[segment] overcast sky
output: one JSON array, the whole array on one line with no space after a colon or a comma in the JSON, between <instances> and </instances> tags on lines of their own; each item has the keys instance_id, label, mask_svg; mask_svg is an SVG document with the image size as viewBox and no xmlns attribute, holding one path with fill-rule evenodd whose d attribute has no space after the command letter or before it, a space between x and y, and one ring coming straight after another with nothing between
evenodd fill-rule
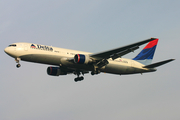
<instances>
[{"instance_id":1,"label":"overcast sky","mask_svg":"<svg viewBox=\"0 0 180 120\"><path fill-rule=\"evenodd\" d=\"M91 1L80 0L0 0L0 46L1 66L0 73L1 77L0 82L0 119L3 120L121 120L176 120L180 119L180 75L179 64L180 26L180 0L113 0L89 0ZM17 69L14 59L4 53L4 48L10 44L16 42L27 42L47 45L96 53L106 50L118 47L149 38L154 36L160 39L156 51L153 62L157 62L174 57L177 60L158 68L158 72L125 76L114 75L101 73L100 75L91 76L90 74L85 76L85 80L77 83L74 82L75 75L71 75L55 77L48 76L46 73L47 65L25 62L21 61L21 68ZM138 50L123 57L131 58L137 55L143 47Z\"/></svg>"}]
</instances>

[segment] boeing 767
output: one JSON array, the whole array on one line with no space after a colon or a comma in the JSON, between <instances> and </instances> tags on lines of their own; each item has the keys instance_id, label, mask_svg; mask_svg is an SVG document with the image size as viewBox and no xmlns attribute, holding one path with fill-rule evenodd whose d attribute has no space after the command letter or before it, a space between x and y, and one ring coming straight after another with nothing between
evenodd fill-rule
<instances>
[{"instance_id":1,"label":"boeing 767","mask_svg":"<svg viewBox=\"0 0 180 120\"><path fill-rule=\"evenodd\" d=\"M102 72L113 74L123 75L128 74L135 74L140 73L140 74L148 72L152 72L156 71L156 67L158 67L169 62L173 61L175 59L171 59L151 64L156 48L159 39L155 38L151 38L146 40L145 40L124 46L110 50L93 54L93 53L79 51L55 47L43 45L31 43L14 43L8 46L4 51L10 56L14 58L17 63L19 63L15 66L18 68L22 65L19 64L20 60L31 62L53 65L47 68L47 74L53 76L65 75L74 73L73 74L77 75L77 76L74 80L75 82L80 81L84 79L83 75L87 73L91 72L91 76L92 75L98 74ZM131 59L122 58L122 56L134 51L139 48L139 46L145 44L148 43L145 47L135 58Z\"/></svg>"}]
</instances>

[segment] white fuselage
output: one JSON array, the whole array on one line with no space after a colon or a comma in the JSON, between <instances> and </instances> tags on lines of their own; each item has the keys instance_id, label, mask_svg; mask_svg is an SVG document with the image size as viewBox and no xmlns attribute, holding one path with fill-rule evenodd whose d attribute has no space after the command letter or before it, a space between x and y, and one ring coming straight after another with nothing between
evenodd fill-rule
<instances>
[{"instance_id":1,"label":"white fuselage","mask_svg":"<svg viewBox=\"0 0 180 120\"><path fill-rule=\"evenodd\" d=\"M88 64L78 64L68 61L70 59L74 58L75 54L84 54L89 55L93 53L79 51L67 49L60 48L42 45L29 43L15 43L16 46L10 46L6 48L5 49L4 51L9 55L17 59L18 57L20 60L38 63L53 65L60 66L64 66L75 70L77 69L82 70L91 71L93 70L93 66ZM109 59L108 60L109 64L106 65L99 70L102 72L103 72L115 74L131 74L138 73L151 72L157 70L152 68L151 69L145 68L143 68L144 65L136 61L130 59L120 58L113 60L111 58Z\"/></svg>"}]
</instances>

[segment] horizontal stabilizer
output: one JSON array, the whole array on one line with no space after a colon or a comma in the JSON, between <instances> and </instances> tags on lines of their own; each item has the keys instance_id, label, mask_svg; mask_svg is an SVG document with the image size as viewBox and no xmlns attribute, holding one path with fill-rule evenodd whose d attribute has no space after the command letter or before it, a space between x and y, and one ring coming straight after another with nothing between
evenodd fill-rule
<instances>
[{"instance_id":1,"label":"horizontal stabilizer","mask_svg":"<svg viewBox=\"0 0 180 120\"><path fill-rule=\"evenodd\" d=\"M162 65L172 61L176 59L170 59L168 60L167 60L159 62L152 64L144 66L143 68L153 68L158 67Z\"/></svg>"}]
</instances>

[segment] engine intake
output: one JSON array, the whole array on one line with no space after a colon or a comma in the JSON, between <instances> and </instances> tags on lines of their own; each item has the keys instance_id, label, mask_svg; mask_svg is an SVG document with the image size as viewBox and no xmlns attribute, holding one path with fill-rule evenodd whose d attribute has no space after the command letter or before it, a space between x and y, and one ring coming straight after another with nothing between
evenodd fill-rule
<instances>
[{"instance_id":1,"label":"engine intake","mask_svg":"<svg viewBox=\"0 0 180 120\"><path fill-rule=\"evenodd\" d=\"M67 72L66 71L62 71L59 67L51 67L51 66L47 68L47 74L53 76L66 75L67 75Z\"/></svg>"},{"instance_id":2,"label":"engine intake","mask_svg":"<svg viewBox=\"0 0 180 120\"><path fill-rule=\"evenodd\" d=\"M89 55L77 54L74 56L74 62L80 64L88 64L89 62L93 62L92 61L89 57Z\"/></svg>"}]
</instances>

